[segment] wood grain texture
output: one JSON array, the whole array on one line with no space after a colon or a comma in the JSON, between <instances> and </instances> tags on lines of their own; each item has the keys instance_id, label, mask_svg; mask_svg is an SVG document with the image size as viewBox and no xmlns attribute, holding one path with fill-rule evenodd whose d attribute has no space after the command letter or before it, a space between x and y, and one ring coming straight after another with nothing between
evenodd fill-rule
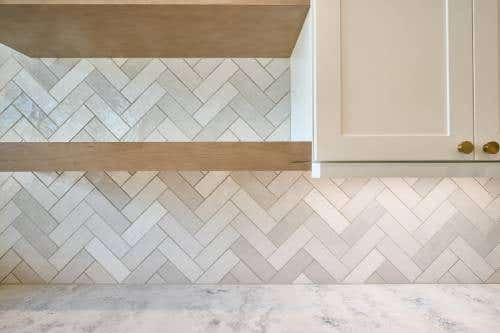
<instances>
[{"instance_id":1,"label":"wood grain texture","mask_svg":"<svg viewBox=\"0 0 500 333\"><path fill-rule=\"evenodd\" d=\"M273 170L277 171L288 170L310 170L311 164L311 143L305 142L234 143L224 143L171 142L167 143L0 143L0 171L48 171L52 170L71 171L140 171L189 170L225 170L229 171L238 170Z\"/></svg>"},{"instance_id":2,"label":"wood grain texture","mask_svg":"<svg viewBox=\"0 0 500 333\"><path fill-rule=\"evenodd\" d=\"M119 1L73 1L49 0L41 1L1 0L0 5L0 42L32 57L290 57L309 7L309 0L197 0L183 1L179 0Z\"/></svg>"}]
</instances>

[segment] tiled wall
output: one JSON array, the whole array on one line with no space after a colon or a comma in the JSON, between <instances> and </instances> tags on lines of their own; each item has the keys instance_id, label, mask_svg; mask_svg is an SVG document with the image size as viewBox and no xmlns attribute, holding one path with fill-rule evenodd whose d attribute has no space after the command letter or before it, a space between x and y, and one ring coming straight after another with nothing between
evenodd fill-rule
<instances>
[{"instance_id":1,"label":"tiled wall","mask_svg":"<svg viewBox=\"0 0 500 333\"><path fill-rule=\"evenodd\" d=\"M290 80L289 59L31 59L0 44L0 141L191 141L281 141L290 139Z\"/></svg>"},{"instance_id":2,"label":"tiled wall","mask_svg":"<svg viewBox=\"0 0 500 333\"><path fill-rule=\"evenodd\" d=\"M307 173L287 172L128 172L0 173L0 283L242 283L500 283L500 179L361 178L311 180ZM288 61L281 59L185 59L112 59L95 61L75 59L29 59L0 46L0 137L2 141L233 140L285 140L289 138L289 82Z\"/></svg>"}]
</instances>

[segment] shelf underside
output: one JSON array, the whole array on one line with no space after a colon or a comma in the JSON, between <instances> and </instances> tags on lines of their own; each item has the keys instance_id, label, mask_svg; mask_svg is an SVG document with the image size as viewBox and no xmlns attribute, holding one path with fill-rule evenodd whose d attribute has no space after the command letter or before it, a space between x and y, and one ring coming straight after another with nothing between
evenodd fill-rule
<instances>
[{"instance_id":1,"label":"shelf underside","mask_svg":"<svg viewBox=\"0 0 500 333\"><path fill-rule=\"evenodd\" d=\"M309 7L309 0L208 0L186 1L175 0L155 1L55 1L0 1L0 42L32 57L251 57L289 57L293 50Z\"/></svg>"}]
</instances>

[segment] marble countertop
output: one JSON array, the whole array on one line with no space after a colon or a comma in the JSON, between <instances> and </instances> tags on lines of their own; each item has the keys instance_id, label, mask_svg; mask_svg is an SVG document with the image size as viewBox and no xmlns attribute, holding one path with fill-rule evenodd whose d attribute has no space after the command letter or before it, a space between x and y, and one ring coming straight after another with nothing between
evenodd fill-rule
<instances>
[{"instance_id":1,"label":"marble countertop","mask_svg":"<svg viewBox=\"0 0 500 333\"><path fill-rule=\"evenodd\" d=\"M468 285L350 286L234 286L229 287L175 286L70 286L0 286L0 332L18 333L23 332L236 332L475 332L500 332L500 285Z\"/></svg>"}]
</instances>

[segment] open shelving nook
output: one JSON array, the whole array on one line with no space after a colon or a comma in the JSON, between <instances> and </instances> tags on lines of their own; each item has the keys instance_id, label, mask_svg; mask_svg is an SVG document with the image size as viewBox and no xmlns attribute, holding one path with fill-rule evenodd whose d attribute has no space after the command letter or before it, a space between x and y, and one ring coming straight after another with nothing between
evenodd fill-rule
<instances>
[{"instance_id":1,"label":"open shelving nook","mask_svg":"<svg viewBox=\"0 0 500 333\"><path fill-rule=\"evenodd\" d=\"M93 0L89 1L69 0L0 0L0 42L30 57L39 58L163 58L287 58L291 56L309 8L309 0ZM96 142L30 143L0 143L0 171L97 170L311 170L311 142L248 142L244 143L200 142L152 142L144 143L130 142L124 143Z\"/></svg>"}]
</instances>

